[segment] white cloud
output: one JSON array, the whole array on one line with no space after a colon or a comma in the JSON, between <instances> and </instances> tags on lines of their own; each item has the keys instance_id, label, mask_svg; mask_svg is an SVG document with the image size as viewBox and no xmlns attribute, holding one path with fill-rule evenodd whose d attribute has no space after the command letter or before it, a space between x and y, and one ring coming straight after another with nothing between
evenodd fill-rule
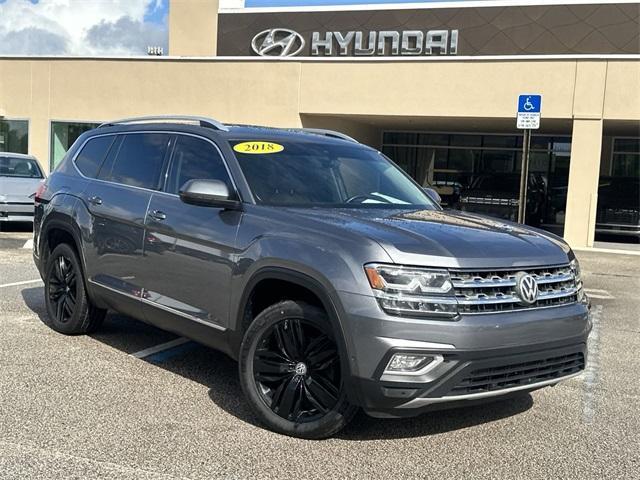
<instances>
[{"instance_id":1,"label":"white cloud","mask_svg":"<svg viewBox=\"0 0 640 480\"><path fill-rule=\"evenodd\" d=\"M144 17L149 8L156 9L162 6L162 0L41 0L35 4L27 0L8 0L0 5L0 54L120 55L145 54L147 45L160 45L166 48L167 36L166 26L145 22Z\"/></svg>"}]
</instances>

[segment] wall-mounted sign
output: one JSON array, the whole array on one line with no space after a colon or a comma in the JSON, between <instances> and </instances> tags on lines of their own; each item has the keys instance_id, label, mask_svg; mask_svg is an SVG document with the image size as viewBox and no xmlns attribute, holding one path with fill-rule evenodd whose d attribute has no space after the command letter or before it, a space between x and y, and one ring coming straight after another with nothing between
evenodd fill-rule
<instances>
[{"instance_id":1,"label":"wall-mounted sign","mask_svg":"<svg viewBox=\"0 0 640 480\"><path fill-rule=\"evenodd\" d=\"M361 31L346 31L311 32L310 39L306 39L299 33L293 30L284 28L272 28L260 32L254 36L251 42L252 50L257 54L263 56L277 56L284 57L297 55L304 49L305 44L310 43L310 56L363 56L434 55L454 55L458 53L458 30L412 30L396 31L386 30L365 32Z\"/></svg>"},{"instance_id":2,"label":"wall-mounted sign","mask_svg":"<svg viewBox=\"0 0 640 480\"><path fill-rule=\"evenodd\" d=\"M453 56L604 54L640 54L640 33L637 3L576 4L571 6L547 4L531 6L522 5L504 6L474 6L477 2L458 2L468 6L455 8L456 2L450 2L448 8L410 8L406 6L394 10L391 5L377 11L375 5L353 9L305 11L254 11L250 9L237 9L230 12L221 11L219 15L217 53L221 56L310 57L350 57L356 58L379 57L413 57Z\"/></svg>"}]
</instances>

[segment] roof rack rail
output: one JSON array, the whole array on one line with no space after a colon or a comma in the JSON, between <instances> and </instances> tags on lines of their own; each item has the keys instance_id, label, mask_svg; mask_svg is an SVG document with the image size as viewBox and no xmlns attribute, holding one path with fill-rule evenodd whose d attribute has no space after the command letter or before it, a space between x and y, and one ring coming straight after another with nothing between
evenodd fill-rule
<instances>
[{"instance_id":1,"label":"roof rack rail","mask_svg":"<svg viewBox=\"0 0 640 480\"><path fill-rule=\"evenodd\" d=\"M152 122L164 122L177 121L198 123L200 126L223 131L229 131L228 127L217 120L205 117L185 115L160 115L156 116L146 116L126 118L103 123L97 127L99 128L121 124L126 124Z\"/></svg>"},{"instance_id":2,"label":"roof rack rail","mask_svg":"<svg viewBox=\"0 0 640 480\"><path fill-rule=\"evenodd\" d=\"M295 130L303 132L312 134L325 136L344 140L356 143L360 143L357 140L341 132L326 129L310 128L300 128Z\"/></svg>"}]
</instances>

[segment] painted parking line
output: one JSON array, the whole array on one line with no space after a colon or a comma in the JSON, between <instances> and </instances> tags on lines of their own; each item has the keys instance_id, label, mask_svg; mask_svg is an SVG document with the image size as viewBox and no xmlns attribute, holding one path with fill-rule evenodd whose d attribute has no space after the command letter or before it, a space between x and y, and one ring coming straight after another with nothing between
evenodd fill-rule
<instances>
[{"instance_id":1,"label":"painted parking line","mask_svg":"<svg viewBox=\"0 0 640 480\"><path fill-rule=\"evenodd\" d=\"M42 283L42 279L37 279L33 280L29 280L10 283L0 285L0 288L11 287L25 285L37 283Z\"/></svg>"},{"instance_id":2,"label":"painted parking line","mask_svg":"<svg viewBox=\"0 0 640 480\"><path fill-rule=\"evenodd\" d=\"M585 293L591 298L596 299L614 299L616 298L607 291L608 290L598 289L585 289Z\"/></svg>"},{"instance_id":3,"label":"painted parking line","mask_svg":"<svg viewBox=\"0 0 640 480\"><path fill-rule=\"evenodd\" d=\"M29 238L25 243L22 248L25 249L32 249L33 247L33 238Z\"/></svg>"},{"instance_id":4,"label":"painted parking line","mask_svg":"<svg viewBox=\"0 0 640 480\"><path fill-rule=\"evenodd\" d=\"M195 342L191 341L187 341L187 342L148 356L143 359L149 362L156 363L160 363L165 362L175 357L181 356L203 346Z\"/></svg>"},{"instance_id":5,"label":"painted parking line","mask_svg":"<svg viewBox=\"0 0 640 480\"><path fill-rule=\"evenodd\" d=\"M186 338L181 337L176 339L136 352L131 354L133 357L141 359L150 357L172 349L190 342L191 341Z\"/></svg>"}]
</instances>

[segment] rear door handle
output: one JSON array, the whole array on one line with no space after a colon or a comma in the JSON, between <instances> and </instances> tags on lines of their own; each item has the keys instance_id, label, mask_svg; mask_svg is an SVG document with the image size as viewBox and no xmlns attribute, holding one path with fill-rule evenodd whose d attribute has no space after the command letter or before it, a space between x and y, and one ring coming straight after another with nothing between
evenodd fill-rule
<instances>
[{"instance_id":1,"label":"rear door handle","mask_svg":"<svg viewBox=\"0 0 640 480\"><path fill-rule=\"evenodd\" d=\"M88 202L94 205L102 205L103 202L101 198L97 196L93 196L88 198Z\"/></svg>"},{"instance_id":2,"label":"rear door handle","mask_svg":"<svg viewBox=\"0 0 640 480\"><path fill-rule=\"evenodd\" d=\"M150 217L157 221L162 221L166 219L166 215L164 212L157 210L155 210L150 213Z\"/></svg>"}]
</instances>

